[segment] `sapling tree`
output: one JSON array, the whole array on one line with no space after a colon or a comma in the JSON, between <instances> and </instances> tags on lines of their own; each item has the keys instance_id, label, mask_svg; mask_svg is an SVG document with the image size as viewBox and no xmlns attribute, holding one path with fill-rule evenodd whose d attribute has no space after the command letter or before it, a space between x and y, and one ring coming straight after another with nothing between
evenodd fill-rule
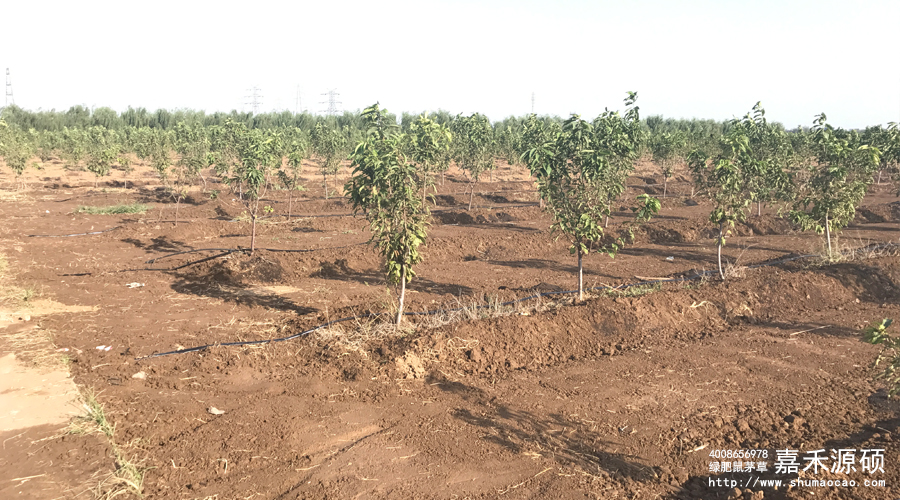
<instances>
[{"instance_id":1,"label":"sapling tree","mask_svg":"<svg viewBox=\"0 0 900 500\"><path fill-rule=\"evenodd\" d=\"M648 145L653 162L659 167L664 180L664 188L663 197L667 197L667 185L670 178L674 176L676 166L684 160L686 144L686 139L683 134L678 132L673 133L665 132L651 135Z\"/></svg>"},{"instance_id":2,"label":"sapling tree","mask_svg":"<svg viewBox=\"0 0 900 500\"><path fill-rule=\"evenodd\" d=\"M311 140L313 151L318 159L320 164L320 171L323 176L323 185L325 192L325 198L328 199L327 175L331 174L336 177L338 171L341 163L347 156L347 138L341 131L319 122L316 125L311 134Z\"/></svg>"},{"instance_id":3,"label":"sapling tree","mask_svg":"<svg viewBox=\"0 0 900 500\"><path fill-rule=\"evenodd\" d=\"M857 133L832 128L824 113L816 116L812 144L812 148L817 163L810 165L809 180L795 202L791 215L804 231L812 229L818 233L826 235L828 258L833 256L831 236L833 231L842 229L853 220L856 208L864 197L879 165L880 153L876 147L862 144Z\"/></svg>"},{"instance_id":4,"label":"sapling tree","mask_svg":"<svg viewBox=\"0 0 900 500\"><path fill-rule=\"evenodd\" d=\"M284 152L284 157L286 161L286 165L279 169L277 173L279 182L284 189L288 191L289 202L288 213L288 220L292 215L292 201L294 193L305 190L301 183L302 162L306 155L307 148L305 142L298 137L285 140L286 149Z\"/></svg>"},{"instance_id":5,"label":"sapling tree","mask_svg":"<svg viewBox=\"0 0 900 500\"><path fill-rule=\"evenodd\" d=\"M607 206L604 227L608 227L611 203L625 192L627 178L634 170L634 161L638 156L644 140L644 131L641 125L639 114L639 107L635 105L637 97L637 92L628 92L628 96L625 100L626 110L625 115L621 116L618 112L605 111L592 122L594 139L597 149L607 152L608 166L603 171L606 186Z\"/></svg>"},{"instance_id":6,"label":"sapling tree","mask_svg":"<svg viewBox=\"0 0 900 500\"><path fill-rule=\"evenodd\" d=\"M78 169L80 161L84 158L86 149L87 140L85 132L80 128L64 128L62 135L62 154L72 167Z\"/></svg>"},{"instance_id":7,"label":"sapling tree","mask_svg":"<svg viewBox=\"0 0 900 500\"><path fill-rule=\"evenodd\" d=\"M120 149L118 137L115 131L99 126L91 126L86 131L86 143L85 160L87 170L95 175L94 184L96 188L99 178L109 175L113 163L118 158Z\"/></svg>"},{"instance_id":8,"label":"sapling tree","mask_svg":"<svg viewBox=\"0 0 900 500\"><path fill-rule=\"evenodd\" d=\"M412 267L422 261L419 246L425 242L429 211L419 196L416 167L403 156L404 137L393 130L396 126L386 116L387 112L376 104L365 109L362 115L367 125L367 137L356 148L351 157L353 172L345 187L348 193L355 213L363 212L372 233L371 242L385 259L385 270L388 282L398 284L400 288L396 322L399 326L403 316L406 284L416 275Z\"/></svg>"},{"instance_id":9,"label":"sapling tree","mask_svg":"<svg viewBox=\"0 0 900 500\"><path fill-rule=\"evenodd\" d=\"M452 152L452 157L458 167L466 172L470 180L469 184L470 196L468 210L472 209L474 190L481 174L485 171L494 168L493 155L493 130L487 116L476 113L466 117L459 115L451 122L450 129L454 138Z\"/></svg>"},{"instance_id":10,"label":"sapling tree","mask_svg":"<svg viewBox=\"0 0 900 500\"><path fill-rule=\"evenodd\" d=\"M158 171L162 180L175 204L175 212L174 223L177 227L180 203L186 198L188 188L195 183L200 176L202 169L208 167L210 144L207 132L201 126L178 122L173 130L172 141L175 152L178 153L178 160Z\"/></svg>"},{"instance_id":11,"label":"sapling tree","mask_svg":"<svg viewBox=\"0 0 900 500\"><path fill-rule=\"evenodd\" d=\"M622 246L633 240L633 230L636 225L646 221L660 209L659 200L646 195L639 196L637 205L631 209L637 214L633 222L620 228L615 234L604 229L602 219L610 214L608 201L614 194L623 192L624 179L614 173L620 163L637 149L639 137L634 133L638 128L626 123L615 126L610 123L614 118L622 121L637 120L636 112L625 119L614 112L604 117L602 125L632 132L619 135L614 138L597 132L592 124L574 115L563 123L561 132L525 153L524 159L538 180L540 194L545 201L545 207L554 216L552 230L567 236L571 240L570 253L577 255L578 265L578 300L583 301L583 257L593 251L602 252L614 257Z\"/></svg>"},{"instance_id":12,"label":"sapling tree","mask_svg":"<svg viewBox=\"0 0 900 500\"><path fill-rule=\"evenodd\" d=\"M786 133L780 125L769 123L765 117L765 111L758 101L753 110L734 126L739 126L747 138L747 147L741 150L741 166L751 202L757 202L757 216L761 215L762 204L777 201L789 201L793 195L793 187L790 168L794 158L794 152L790 141Z\"/></svg>"},{"instance_id":13,"label":"sapling tree","mask_svg":"<svg viewBox=\"0 0 900 500\"><path fill-rule=\"evenodd\" d=\"M889 387L889 396L893 396L900 393L900 338L890 335L887 331L893 323L893 319L884 319L879 323L869 327L864 330L864 341L874 345L880 345L881 349L874 363L874 367L878 367L882 362L887 361L886 365L882 371L876 375L875 379L882 379L886 381Z\"/></svg>"},{"instance_id":14,"label":"sapling tree","mask_svg":"<svg viewBox=\"0 0 900 500\"><path fill-rule=\"evenodd\" d=\"M21 177L28 165L28 160L33 156L33 144L28 139L27 135L21 131L16 127L10 126L4 121L0 120L0 155L8 167L14 172L16 179L16 187L18 188Z\"/></svg>"},{"instance_id":15,"label":"sapling tree","mask_svg":"<svg viewBox=\"0 0 900 500\"><path fill-rule=\"evenodd\" d=\"M417 166L417 183L422 193L422 205L426 203L427 189L434 185L434 174L442 165L442 155L449 150L452 139L452 135L448 128L428 118L426 114L422 114L409 125L409 132L403 135L403 146L405 157Z\"/></svg>"},{"instance_id":16,"label":"sapling tree","mask_svg":"<svg viewBox=\"0 0 900 500\"><path fill-rule=\"evenodd\" d=\"M281 161L280 151L282 150L280 135L273 132L256 129L248 129L243 124L229 120L226 124L227 136L234 142L225 149L234 152L234 156L222 163L223 156L216 156L216 168L225 182L235 194L241 193L240 200L246 209L251 221L251 255L255 249L256 226L260 215L260 202L268 190L270 174L278 167Z\"/></svg>"},{"instance_id":17,"label":"sapling tree","mask_svg":"<svg viewBox=\"0 0 900 500\"><path fill-rule=\"evenodd\" d=\"M722 250L726 243L726 239L737 222L745 219L750 201L750 197L745 179L745 171L741 167L747 156L749 141L744 129L736 124L730 131L728 136L722 138L723 147L720 155L710 158L703 152L696 150L689 155L688 163L696 184L700 190L706 192L713 203L713 207L708 220L718 228L716 238L718 270L722 279L726 278L722 262Z\"/></svg>"}]
</instances>

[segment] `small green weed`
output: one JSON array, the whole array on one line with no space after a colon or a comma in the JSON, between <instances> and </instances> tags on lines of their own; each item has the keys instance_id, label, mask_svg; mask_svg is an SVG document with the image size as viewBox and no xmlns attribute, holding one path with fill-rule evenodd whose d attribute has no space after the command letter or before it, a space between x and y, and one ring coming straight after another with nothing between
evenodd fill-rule
<instances>
[{"instance_id":1,"label":"small green weed","mask_svg":"<svg viewBox=\"0 0 900 500\"><path fill-rule=\"evenodd\" d=\"M80 206L76 211L76 213L80 213L94 215L105 215L128 214L142 214L151 208L149 205L136 203L132 204L125 204L101 207L99 206Z\"/></svg>"}]
</instances>

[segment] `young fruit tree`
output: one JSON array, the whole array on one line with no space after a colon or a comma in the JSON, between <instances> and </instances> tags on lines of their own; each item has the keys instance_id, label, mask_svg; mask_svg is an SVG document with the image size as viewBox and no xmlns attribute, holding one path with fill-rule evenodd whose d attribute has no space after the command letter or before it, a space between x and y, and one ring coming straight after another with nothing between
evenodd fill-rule
<instances>
[{"instance_id":1,"label":"young fruit tree","mask_svg":"<svg viewBox=\"0 0 900 500\"><path fill-rule=\"evenodd\" d=\"M470 196L468 208L471 212L475 188L480 176L483 172L494 168L493 155L493 130L487 116L476 113L466 117L459 115L451 122L450 129L454 137L452 153L452 157L458 167L466 172L470 180L469 186Z\"/></svg>"},{"instance_id":2,"label":"young fruit tree","mask_svg":"<svg viewBox=\"0 0 900 500\"><path fill-rule=\"evenodd\" d=\"M598 134L592 124L574 115L563 123L562 131L527 152L523 158L538 180L539 191L547 209L554 217L552 230L567 235L571 242L570 253L577 255L578 267L578 300L583 302L583 257L593 250L606 253L613 258L625 244L632 242L634 228L658 212L660 205L658 200L647 195L641 195L632 209L636 216L632 223L622 227L614 234L603 227L603 220L609 213L609 201L613 195L624 191L624 178L613 174L617 164L636 155L639 142L638 130L630 120L638 120L636 109L625 118L615 112L603 117L604 124L625 132L613 138ZM629 107L633 106L635 96L631 94L627 102ZM616 127L611 124L614 119L622 122Z\"/></svg>"},{"instance_id":3,"label":"young fruit tree","mask_svg":"<svg viewBox=\"0 0 900 500\"><path fill-rule=\"evenodd\" d=\"M294 137L284 139L285 150L282 154L286 160L286 165L283 165L277 172L279 182L284 189L288 191L289 202L288 213L288 220L292 215L292 202L294 193L305 190L301 183L302 162L306 155L307 148L305 143L295 131Z\"/></svg>"},{"instance_id":4,"label":"young fruit tree","mask_svg":"<svg viewBox=\"0 0 900 500\"><path fill-rule=\"evenodd\" d=\"M16 189L20 184L20 179L22 175L27 167L27 163L33 154L34 147L26 135L17 128L7 125L5 121L0 120L0 155L8 167L14 172L16 179Z\"/></svg>"},{"instance_id":5,"label":"young fruit tree","mask_svg":"<svg viewBox=\"0 0 900 500\"><path fill-rule=\"evenodd\" d=\"M737 222L745 220L750 198L745 179L745 172L742 168L748 156L749 140L743 127L737 121L727 136L722 138L722 153L716 157L710 158L703 152L696 150L689 155L689 166L699 191L707 193L714 206L708 220L718 228L716 239L718 269L721 279L726 279L722 261L722 250L726 243L726 239Z\"/></svg>"},{"instance_id":6,"label":"young fruit tree","mask_svg":"<svg viewBox=\"0 0 900 500\"><path fill-rule=\"evenodd\" d=\"M206 130L198 125L190 125L184 122L178 122L175 127L172 139L175 152L178 153L178 161L164 169L158 170L161 179L168 190L170 196L175 203L175 212L174 223L177 227L180 203L187 197L187 191L190 186L196 183L201 174L202 169L208 167L210 141Z\"/></svg>"},{"instance_id":7,"label":"young fruit tree","mask_svg":"<svg viewBox=\"0 0 900 500\"><path fill-rule=\"evenodd\" d=\"M757 203L757 216L761 216L761 204L779 201L789 202L795 194L791 173L795 153L789 138L781 125L767 122L762 104L758 101L752 109L739 123L748 141L748 146L743 152L741 167L743 171L751 201Z\"/></svg>"},{"instance_id":8,"label":"young fruit tree","mask_svg":"<svg viewBox=\"0 0 900 500\"><path fill-rule=\"evenodd\" d=\"M251 239L250 254L255 250L256 234L256 227L260 214L260 202L268 190L271 173L279 166L282 159L280 153L282 149L280 135L272 131L265 131L257 129L249 129L242 123L229 120L223 126L225 133L219 137L231 142L221 148L225 151L229 151L230 155L218 155L214 157L216 170L224 181L239 198L246 209L251 221Z\"/></svg>"},{"instance_id":9,"label":"young fruit tree","mask_svg":"<svg viewBox=\"0 0 900 500\"><path fill-rule=\"evenodd\" d=\"M670 178L674 176L676 166L684 160L684 156L686 144L686 139L683 134L677 132L673 133L665 132L651 135L648 146L650 151L653 162L659 167L664 179L664 188L663 197L667 197L667 186Z\"/></svg>"},{"instance_id":10,"label":"young fruit tree","mask_svg":"<svg viewBox=\"0 0 900 500\"><path fill-rule=\"evenodd\" d=\"M428 188L434 186L434 175L442 165L441 160L443 154L449 150L452 139L452 135L448 128L428 118L426 114L422 114L409 125L409 132L403 135L403 144L404 156L416 165L418 174L417 183L422 193L422 204L425 205Z\"/></svg>"},{"instance_id":11,"label":"young fruit tree","mask_svg":"<svg viewBox=\"0 0 900 500\"><path fill-rule=\"evenodd\" d=\"M86 149L85 160L87 170L95 175L94 184L96 189L99 178L109 175L113 163L118 158L120 149L118 134L114 130L110 130L100 126L92 126L86 130Z\"/></svg>"},{"instance_id":12,"label":"young fruit tree","mask_svg":"<svg viewBox=\"0 0 900 500\"><path fill-rule=\"evenodd\" d=\"M813 230L826 236L828 257L833 258L832 232L846 227L854 218L856 208L864 197L880 162L880 152L876 147L862 144L858 133L834 128L828 124L824 113L816 116L811 148L815 155L816 162L809 167L808 180L794 205L791 215L803 230Z\"/></svg>"},{"instance_id":13,"label":"young fruit tree","mask_svg":"<svg viewBox=\"0 0 900 500\"><path fill-rule=\"evenodd\" d=\"M416 166L405 159L402 149L404 140L403 135L391 132L396 126L386 116L387 112L376 104L364 110L362 116L367 126L367 136L356 148L351 157L353 172L345 187L355 213L363 212L372 233L371 242L385 259L385 271L389 283L400 284L396 324L401 324L404 308L406 284L416 275L412 267L423 260L417 248L425 242L429 210L419 197Z\"/></svg>"},{"instance_id":14,"label":"young fruit tree","mask_svg":"<svg viewBox=\"0 0 900 500\"><path fill-rule=\"evenodd\" d=\"M644 132L639 116L639 107L634 105L638 95L634 92L630 92L625 100L626 110L624 117L620 116L618 112L605 111L592 122L594 139L599 150L607 152L608 164L603 173L607 187L607 210L605 218L604 227L608 227L611 203L625 192L627 178L634 170L634 162L640 154L641 147L644 142Z\"/></svg>"},{"instance_id":15,"label":"young fruit tree","mask_svg":"<svg viewBox=\"0 0 900 500\"><path fill-rule=\"evenodd\" d=\"M311 134L311 142L315 156L319 159L320 165L320 171L323 176L323 185L325 192L325 199L328 199L327 175L331 174L336 177L341 161L347 157L347 140L344 134L339 130L319 122L316 125Z\"/></svg>"}]
</instances>

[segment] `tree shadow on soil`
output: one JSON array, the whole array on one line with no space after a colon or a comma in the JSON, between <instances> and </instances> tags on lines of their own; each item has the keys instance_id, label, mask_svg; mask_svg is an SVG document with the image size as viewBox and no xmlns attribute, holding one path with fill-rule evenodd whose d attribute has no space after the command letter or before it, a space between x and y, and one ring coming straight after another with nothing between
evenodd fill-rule
<instances>
[{"instance_id":1,"label":"tree shadow on soil","mask_svg":"<svg viewBox=\"0 0 900 500\"><path fill-rule=\"evenodd\" d=\"M170 251L175 252L195 249L194 247L183 242L168 239L166 236L160 236L151 239L149 244L135 238L125 238L120 241L131 244L138 248L150 251Z\"/></svg>"},{"instance_id":2,"label":"tree shadow on soil","mask_svg":"<svg viewBox=\"0 0 900 500\"><path fill-rule=\"evenodd\" d=\"M524 260L509 261L486 260L487 264L513 268L530 269L547 269L559 272L570 274L574 276L577 275L578 269L576 265L568 265L562 264L556 261L545 259L522 259ZM598 272L585 266L583 269L583 274L605 278L614 279L618 277Z\"/></svg>"},{"instance_id":3,"label":"tree shadow on soil","mask_svg":"<svg viewBox=\"0 0 900 500\"><path fill-rule=\"evenodd\" d=\"M888 303L893 304L900 303L900 287L887 275L882 268L857 262L847 262L834 264L821 267L816 271L833 278L845 285L852 284L856 286L859 299L878 304Z\"/></svg>"},{"instance_id":4,"label":"tree shadow on soil","mask_svg":"<svg viewBox=\"0 0 900 500\"><path fill-rule=\"evenodd\" d=\"M538 455L565 465L581 467L587 471L605 471L611 475L618 475L639 481L657 480L658 475L653 467L642 464L639 457L606 450L621 448L621 444L603 440L597 431L595 423L588 420L576 420L563 415L554 413L542 415L500 404L485 395L481 390L459 382L435 379L438 387L445 392L456 394L478 408L458 408L451 413L454 417L470 425L478 427L484 430L482 439L500 446L515 454Z\"/></svg>"},{"instance_id":5,"label":"tree shadow on soil","mask_svg":"<svg viewBox=\"0 0 900 500\"><path fill-rule=\"evenodd\" d=\"M172 290L178 293L221 299L226 302L253 307L257 306L304 315L318 312L318 309L306 306L302 306L283 296L273 293L265 293L251 286L219 283L213 280L206 278L197 279L196 277L181 275L171 285Z\"/></svg>"},{"instance_id":6,"label":"tree shadow on soil","mask_svg":"<svg viewBox=\"0 0 900 500\"><path fill-rule=\"evenodd\" d=\"M382 286L386 284L384 274L375 270L357 271L350 268L345 259L338 259L332 262L320 261L320 269L309 276L316 278L360 283L361 284ZM473 294L473 289L467 286L453 283L440 283L417 276L407 286L408 290L435 294L459 296Z\"/></svg>"}]
</instances>

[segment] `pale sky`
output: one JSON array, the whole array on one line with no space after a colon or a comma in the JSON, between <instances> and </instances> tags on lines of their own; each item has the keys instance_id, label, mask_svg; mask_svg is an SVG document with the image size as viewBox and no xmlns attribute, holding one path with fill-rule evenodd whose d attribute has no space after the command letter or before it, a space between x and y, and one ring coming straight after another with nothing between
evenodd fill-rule
<instances>
[{"instance_id":1,"label":"pale sky","mask_svg":"<svg viewBox=\"0 0 900 500\"><path fill-rule=\"evenodd\" d=\"M90 106L203 109L207 112L249 108L244 97L254 85L262 89L262 111L295 109L298 85L303 107L315 112L325 109L323 93L335 87L346 110L358 110L377 101L394 113L442 109L455 113L483 112L493 120L529 113L534 91L536 113L566 116L573 111L591 119L606 108L619 109L627 90L638 91L642 116L727 119L745 114L761 100L769 118L789 126L811 125L814 115L824 111L832 124L846 128L900 121L900 0L687 0L578 1L566 0L401 1L397 0L203 2L191 0L132 2L10 0L0 7L0 70L10 67L15 103L27 109L65 109L78 103Z\"/></svg>"}]
</instances>

